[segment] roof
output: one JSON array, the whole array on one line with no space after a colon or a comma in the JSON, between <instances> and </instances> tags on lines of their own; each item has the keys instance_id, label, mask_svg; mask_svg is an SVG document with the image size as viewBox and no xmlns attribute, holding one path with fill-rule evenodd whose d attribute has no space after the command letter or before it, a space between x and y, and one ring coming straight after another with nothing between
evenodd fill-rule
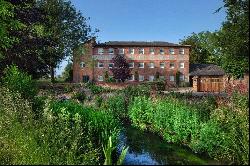
<instances>
[{"instance_id":1,"label":"roof","mask_svg":"<svg viewBox=\"0 0 250 166\"><path fill-rule=\"evenodd\" d=\"M188 74L191 76L220 76L225 75L225 73L223 69L218 66L214 64L190 64L189 69L190 73Z\"/></svg>"},{"instance_id":2,"label":"roof","mask_svg":"<svg viewBox=\"0 0 250 166\"><path fill-rule=\"evenodd\" d=\"M109 42L102 43L98 43L95 45L100 46L177 46L192 47L189 45L181 45L167 42L163 41L150 41L152 42L144 41L107 41Z\"/></svg>"}]
</instances>

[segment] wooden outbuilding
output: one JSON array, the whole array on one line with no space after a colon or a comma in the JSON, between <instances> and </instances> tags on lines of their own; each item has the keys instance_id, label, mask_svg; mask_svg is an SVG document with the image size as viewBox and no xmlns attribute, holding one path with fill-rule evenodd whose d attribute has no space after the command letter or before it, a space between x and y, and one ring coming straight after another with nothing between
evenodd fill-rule
<instances>
[{"instance_id":1,"label":"wooden outbuilding","mask_svg":"<svg viewBox=\"0 0 250 166\"><path fill-rule=\"evenodd\" d=\"M189 75L190 85L192 85L194 91L199 92L221 92L224 90L225 84L224 86L225 80L224 82L225 76L224 78L225 73L223 69L218 66L214 64L190 64L190 69L189 67L190 72Z\"/></svg>"}]
</instances>

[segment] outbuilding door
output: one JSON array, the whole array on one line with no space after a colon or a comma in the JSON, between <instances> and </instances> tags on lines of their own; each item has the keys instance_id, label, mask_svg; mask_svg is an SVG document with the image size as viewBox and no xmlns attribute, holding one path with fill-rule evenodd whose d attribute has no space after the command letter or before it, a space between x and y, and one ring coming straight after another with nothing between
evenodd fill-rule
<instances>
[{"instance_id":1,"label":"outbuilding door","mask_svg":"<svg viewBox=\"0 0 250 166\"><path fill-rule=\"evenodd\" d=\"M221 78L216 78L210 77L212 78L200 78L200 82L199 91L206 92L219 92L223 91L223 79Z\"/></svg>"}]
</instances>

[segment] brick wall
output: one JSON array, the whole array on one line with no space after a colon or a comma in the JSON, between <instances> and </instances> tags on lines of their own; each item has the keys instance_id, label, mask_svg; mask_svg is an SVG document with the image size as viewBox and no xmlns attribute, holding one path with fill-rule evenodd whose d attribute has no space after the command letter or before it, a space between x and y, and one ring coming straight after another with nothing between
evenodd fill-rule
<instances>
[{"instance_id":1,"label":"brick wall","mask_svg":"<svg viewBox=\"0 0 250 166\"><path fill-rule=\"evenodd\" d=\"M179 46L181 47L174 46L175 54L170 55L168 50L173 47L132 47L134 46L129 47L115 46L114 49L114 55L110 55L108 52L109 47L100 47L90 42L83 45L86 50L83 55L78 56L74 55L73 62L73 82L82 82L83 75L88 75L90 79L97 81L98 75L104 76L105 71L108 71L109 75L112 75L112 73L108 67L108 63L112 63L112 56L118 54L118 48L123 48L125 56L128 62L134 62L134 68L131 68L131 74L133 74L137 71L139 75L144 75L144 80L147 81L150 75L155 76L156 72L160 72L160 76L165 76L166 82L170 82L169 78L172 74L174 77L178 70L185 75L185 81L188 82L189 80L189 47L185 47ZM100 68L94 67L94 70L91 65L93 55L97 60L94 62L100 62L104 63L104 67ZM179 48L184 48L185 55L179 55ZM154 48L155 53L156 54L152 55L148 52L150 48ZM161 55L159 54L160 48L165 48L165 54ZM104 52L102 55L98 54L98 48L103 48ZM139 48L144 48L144 54L142 55L138 53ZM134 55L129 54L129 48L134 48ZM140 62L144 62L144 68L139 68L138 66ZM150 69L148 65L151 62L153 62L155 67ZM85 62L85 68L80 68L80 62ZM166 63L164 68L160 68L160 63L162 62ZM170 63L174 63L175 65L174 69L170 69ZM184 64L184 69L180 68L179 66L182 61ZM127 81L130 82L132 81Z\"/></svg>"}]
</instances>

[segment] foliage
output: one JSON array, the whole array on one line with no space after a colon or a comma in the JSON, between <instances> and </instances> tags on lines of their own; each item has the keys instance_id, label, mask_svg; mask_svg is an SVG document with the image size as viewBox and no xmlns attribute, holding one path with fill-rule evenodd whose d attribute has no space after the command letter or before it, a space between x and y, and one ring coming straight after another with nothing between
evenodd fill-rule
<instances>
[{"instance_id":1,"label":"foliage","mask_svg":"<svg viewBox=\"0 0 250 166\"><path fill-rule=\"evenodd\" d=\"M21 69L29 73L35 78L37 78L50 73L53 80L54 75L54 68L57 67L58 63L67 56L72 55L72 50L80 43L85 41L90 38L90 28L87 24L87 19L83 17L81 13L76 11L73 5L67 0L55 0L49 1L43 0L33 1L10 1L8 2L1 0L1 5L3 4L3 22L1 29L3 30L3 34L6 40L2 40L4 48L0 50L4 56L0 61L1 65L0 72L8 65L15 64ZM13 42L17 40L19 42Z\"/></svg>"},{"instance_id":2,"label":"foliage","mask_svg":"<svg viewBox=\"0 0 250 166\"><path fill-rule=\"evenodd\" d=\"M127 118L127 107L124 99L123 96L119 95L115 95L117 96L113 96L109 98L108 99L107 101L103 102L101 106L103 110L104 110L111 114L118 119L122 119Z\"/></svg>"},{"instance_id":3,"label":"foliage","mask_svg":"<svg viewBox=\"0 0 250 166\"><path fill-rule=\"evenodd\" d=\"M214 63L218 62L220 57L219 56L217 53L218 52L217 49L214 44L214 35L212 32L206 31L202 31L202 32L195 34L197 33L192 33L190 36L186 37L180 41L181 44L186 45L191 45L191 49L189 57L189 61L191 64L196 63Z\"/></svg>"},{"instance_id":4,"label":"foliage","mask_svg":"<svg viewBox=\"0 0 250 166\"><path fill-rule=\"evenodd\" d=\"M11 90L16 92L16 91L20 93L24 99L27 99L32 100L37 93L37 91L35 83L32 79L27 73L23 72L20 71L16 66L12 65L13 66L7 67L4 71L4 77L2 78L2 82L4 86Z\"/></svg>"},{"instance_id":5,"label":"foliage","mask_svg":"<svg viewBox=\"0 0 250 166\"><path fill-rule=\"evenodd\" d=\"M201 99L202 102L188 102L178 96L171 96L153 99L142 96L136 97L130 104L128 113L133 125L143 130L149 130L159 134L167 141L177 143L188 145L192 149L197 152L207 152L212 157L218 159L226 159L238 164L248 164L249 154L249 120L248 103L249 105L248 97L237 93L236 93L227 100L222 100L227 103L222 104L217 107L215 98L211 97L206 99Z\"/></svg>"},{"instance_id":6,"label":"foliage","mask_svg":"<svg viewBox=\"0 0 250 166\"><path fill-rule=\"evenodd\" d=\"M104 147L103 145L103 151L105 155L105 161L103 165L111 165L115 163L112 160L112 153L115 149L115 147L112 142L112 137L109 137L109 139L107 144L108 145ZM122 165L122 164L124 160L129 147L124 147L123 146L122 151L116 163L116 165Z\"/></svg>"},{"instance_id":7,"label":"foliage","mask_svg":"<svg viewBox=\"0 0 250 166\"><path fill-rule=\"evenodd\" d=\"M18 38L9 34L9 29L13 28L13 30L17 30L23 27L19 20L15 19L14 16L14 5L9 2L4 0L0 0L0 58L1 60L4 56L3 51L6 49L11 48L12 45L16 42L18 42Z\"/></svg>"},{"instance_id":8,"label":"foliage","mask_svg":"<svg viewBox=\"0 0 250 166\"><path fill-rule=\"evenodd\" d=\"M73 96L72 98L75 99L79 100L78 101L83 103L86 98L86 94L82 91L83 92L76 92Z\"/></svg>"},{"instance_id":9,"label":"foliage","mask_svg":"<svg viewBox=\"0 0 250 166\"><path fill-rule=\"evenodd\" d=\"M96 107L100 107L102 105L103 101L103 97L101 96L96 96L96 98L95 103Z\"/></svg>"},{"instance_id":10,"label":"foliage","mask_svg":"<svg viewBox=\"0 0 250 166\"><path fill-rule=\"evenodd\" d=\"M227 14L226 19L223 23L221 29L217 33L216 39L217 43L216 47L220 48L220 51L223 56L221 62L222 67L229 73L234 76L239 77L243 76L244 72L249 71L249 56L248 58L249 52L249 0L234 0L236 1L228 0L224 0L224 8Z\"/></svg>"},{"instance_id":11,"label":"foliage","mask_svg":"<svg viewBox=\"0 0 250 166\"><path fill-rule=\"evenodd\" d=\"M113 77L119 81L122 81L123 82L130 77L130 70L129 65L126 60L124 56L117 54L119 55L117 55L112 58L112 62L114 63L114 67L112 69L111 67L112 74L113 72Z\"/></svg>"},{"instance_id":12,"label":"foliage","mask_svg":"<svg viewBox=\"0 0 250 166\"><path fill-rule=\"evenodd\" d=\"M180 76L181 72L179 71L177 71L176 74L176 85L179 86L180 84Z\"/></svg>"},{"instance_id":13,"label":"foliage","mask_svg":"<svg viewBox=\"0 0 250 166\"><path fill-rule=\"evenodd\" d=\"M62 74L64 76L62 76L65 82L72 82L73 80L73 63L68 63L65 68Z\"/></svg>"},{"instance_id":14,"label":"foliage","mask_svg":"<svg viewBox=\"0 0 250 166\"><path fill-rule=\"evenodd\" d=\"M88 83L87 82L86 87L90 89L93 94L99 94L103 92L104 90L105 89L100 86L98 86L93 83Z\"/></svg>"}]
</instances>

